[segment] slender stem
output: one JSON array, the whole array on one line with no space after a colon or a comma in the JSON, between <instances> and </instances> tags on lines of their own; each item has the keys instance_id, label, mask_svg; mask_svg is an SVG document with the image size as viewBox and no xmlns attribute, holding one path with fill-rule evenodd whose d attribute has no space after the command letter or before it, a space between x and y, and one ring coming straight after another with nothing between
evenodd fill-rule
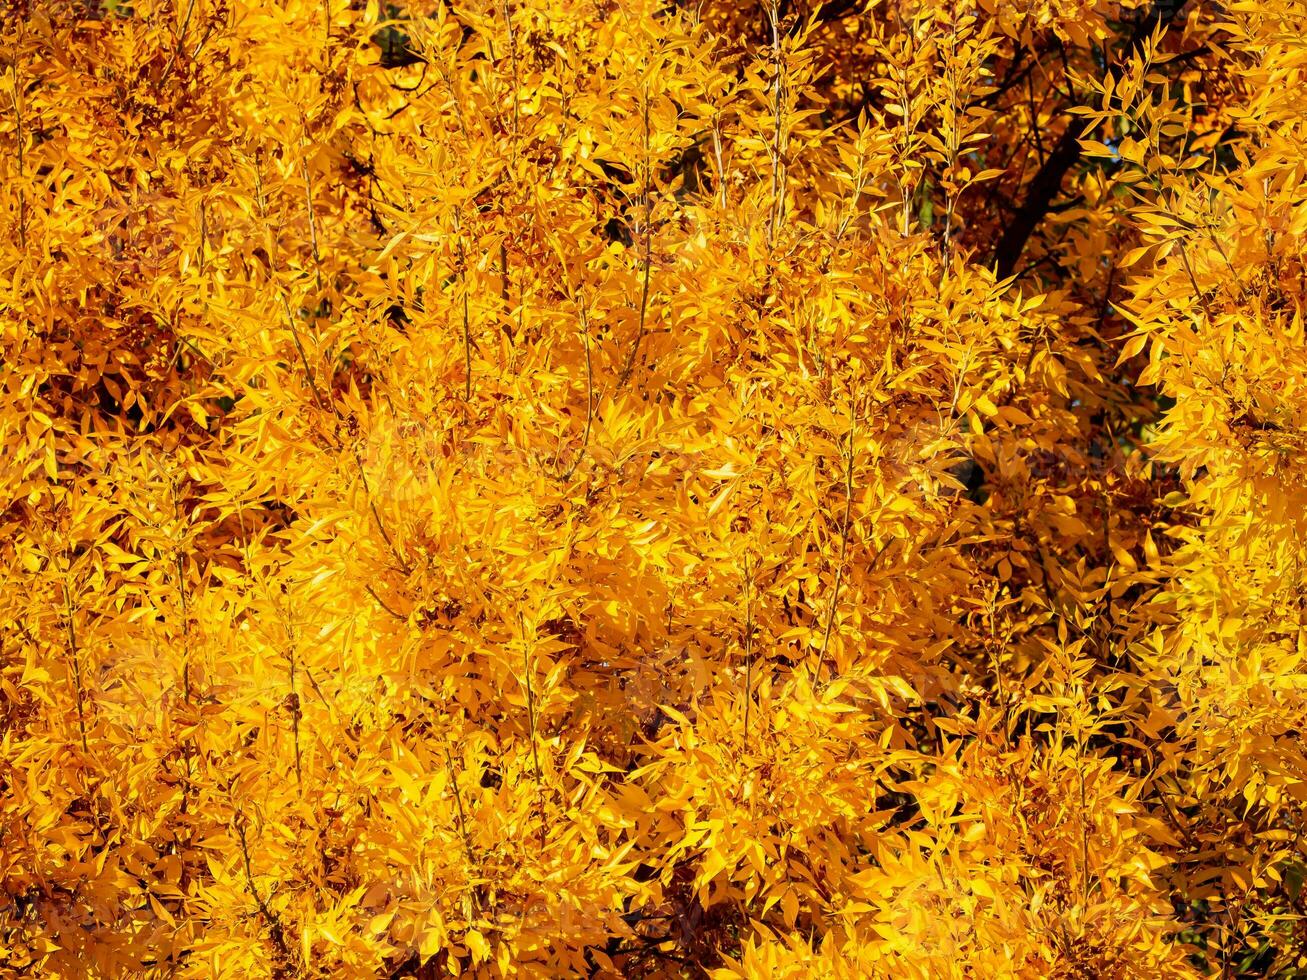
<instances>
[{"instance_id":1,"label":"slender stem","mask_svg":"<svg viewBox=\"0 0 1307 980\"><path fill-rule=\"evenodd\" d=\"M648 90L646 85L643 103L644 151L644 166L642 194L643 212L641 232L644 239L644 250L642 260L642 282L637 333L616 386L619 390L625 386L631 375L646 328L646 324L650 286L652 236L651 221L651 182L649 102Z\"/></svg>"},{"instance_id":2,"label":"slender stem","mask_svg":"<svg viewBox=\"0 0 1307 980\"><path fill-rule=\"evenodd\" d=\"M189 703L191 699L191 688L189 670L189 602L182 551L180 545L175 549L174 560L183 619L183 688L185 701ZM175 519L180 525L181 519L180 502L176 480L170 478L170 485Z\"/></svg>"},{"instance_id":3,"label":"slender stem","mask_svg":"<svg viewBox=\"0 0 1307 980\"><path fill-rule=\"evenodd\" d=\"M458 261L458 277L461 295L462 315L462 329L465 360L465 375L464 402L470 402L472 391L473 368L467 276L467 260L461 225L461 217L457 217L456 222Z\"/></svg>"},{"instance_id":4,"label":"slender stem","mask_svg":"<svg viewBox=\"0 0 1307 980\"><path fill-rule=\"evenodd\" d=\"M402 622L406 621L406 617L402 615L383 601L370 584L364 583L364 588L383 610L396 619Z\"/></svg>"},{"instance_id":5,"label":"slender stem","mask_svg":"<svg viewBox=\"0 0 1307 980\"><path fill-rule=\"evenodd\" d=\"M189 0L178 36L172 53L160 77L160 84L168 78L174 66L176 59L182 48L189 23L195 7L195 0Z\"/></svg>"},{"instance_id":6,"label":"slender stem","mask_svg":"<svg viewBox=\"0 0 1307 980\"><path fill-rule=\"evenodd\" d=\"M358 468L368 506L381 535L396 561L399 568L406 573L412 570L410 565L402 558L377 509L359 450L356 446L351 449ZM331 411L339 419L341 414L334 404L328 406L319 389L315 375L308 360L297 329L295 325L294 317L284 296L281 296L282 301L294 344L310 384L315 403L323 411Z\"/></svg>"},{"instance_id":7,"label":"slender stem","mask_svg":"<svg viewBox=\"0 0 1307 980\"><path fill-rule=\"evenodd\" d=\"M459 831L464 844L469 862L475 865L477 861L468 831L465 811L452 754L447 744L445 750L448 774L456 805L456 813L459 826Z\"/></svg>"},{"instance_id":8,"label":"slender stem","mask_svg":"<svg viewBox=\"0 0 1307 980\"><path fill-rule=\"evenodd\" d=\"M296 350L309 382L315 402L321 411L330 411L339 419L341 414L335 404L328 405L319 389L315 375L308 360L288 302L283 294L281 300ZM370 511L381 535L400 569L407 574L412 569L399 553L378 512L359 450L354 446L352 453L359 471ZM268 238L270 248L275 250L275 240L268 220L262 185L260 161L256 153L255 165L256 199ZM309 193L309 207L310 227L313 228L313 209ZM276 270L276 259L270 252L269 257L270 268ZM313 243L315 262L317 258L316 233ZM305 164L305 176L307 189L308 172ZM321 289L320 274L318 280Z\"/></svg>"},{"instance_id":9,"label":"slender stem","mask_svg":"<svg viewBox=\"0 0 1307 980\"><path fill-rule=\"evenodd\" d=\"M207 212L206 201L201 197L200 206L200 241L198 251L198 266L201 279L205 276L205 268L207 245Z\"/></svg>"},{"instance_id":10,"label":"slender stem","mask_svg":"<svg viewBox=\"0 0 1307 980\"><path fill-rule=\"evenodd\" d=\"M772 60L773 80L772 84L773 136L771 151L771 207L768 226L768 241L773 241L784 212L784 186L782 137L783 133L782 104L783 64L780 31L779 0L770 0L767 9L772 39Z\"/></svg>"},{"instance_id":11,"label":"slender stem","mask_svg":"<svg viewBox=\"0 0 1307 980\"><path fill-rule=\"evenodd\" d=\"M539 760L536 733L536 721L534 688L532 680L532 665L528 645L524 633L523 638L523 658L524 680L527 698L528 720L533 764L536 779L538 784L542 782L542 772Z\"/></svg>"},{"instance_id":12,"label":"slender stem","mask_svg":"<svg viewBox=\"0 0 1307 980\"><path fill-rule=\"evenodd\" d=\"M501 275L501 299L504 309L504 330L508 335L510 342L514 339L510 323L511 304L510 299L510 279L507 250L505 243L501 240L499 247L499 260Z\"/></svg>"},{"instance_id":13,"label":"slender stem","mask_svg":"<svg viewBox=\"0 0 1307 980\"><path fill-rule=\"evenodd\" d=\"M182 613L182 664L183 702L188 708L192 700L192 689L190 671L190 657L191 653L190 632L189 601L182 550L179 541L173 558ZM196 736L194 732L183 747L183 757L186 763L187 781L183 788L180 808L183 813L187 812L190 800L190 791L194 778L194 759L196 752ZM174 520L180 528L182 518L177 480L169 476L169 481L174 513Z\"/></svg>"},{"instance_id":14,"label":"slender stem","mask_svg":"<svg viewBox=\"0 0 1307 980\"><path fill-rule=\"evenodd\" d=\"M827 616L817 674L820 676L825 664L834 619L837 610L845 564L849 537L853 493L854 443L856 424L855 399L850 391L849 430L847 440L847 455L845 489L846 496L841 535L841 546L830 607Z\"/></svg>"},{"instance_id":15,"label":"slender stem","mask_svg":"<svg viewBox=\"0 0 1307 980\"><path fill-rule=\"evenodd\" d=\"M316 286L319 294L318 303L322 301L323 284L321 270L321 259L316 225L316 221L311 178L308 166L307 154L301 154L301 168L305 185L305 196L310 235L311 252L314 261Z\"/></svg>"},{"instance_id":16,"label":"slender stem","mask_svg":"<svg viewBox=\"0 0 1307 980\"><path fill-rule=\"evenodd\" d=\"M718 206L724 213L728 203L721 134L719 117L715 114L712 129L714 155L717 168L717 188Z\"/></svg>"},{"instance_id":17,"label":"slender stem","mask_svg":"<svg viewBox=\"0 0 1307 980\"><path fill-rule=\"evenodd\" d=\"M470 401L472 392L472 350L470 330L469 304L466 285L464 283L462 301L462 315L465 361L465 384L464 401ZM460 243L460 252L462 247Z\"/></svg>"},{"instance_id":18,"label":"slender stem","mask_svg":"<svg viewBox=\"0 0 1307 980\"><path fill-rule=\"evenodd\" d=\"M282 924L278 916L273 912L257 889L254 880L245 825L245 817L241 811L237 810L235 824L240 850L243 860L243 868L246 886L255 901L258 910L279 952L289 962L293 962L292 952L286 940Z\"/></svg>"},{"instance_id":19,"label":"slender stem","mask_svg":"<svg viewBox=\"0 0 1307 980\"><path fill-rule=\"evenodd\" d=\"M910 100L911 96L910 61L905 59L900 75L900 106L903 130L903 155L905 160L910 151L915 124L910 124ZM902 234L906 237L910 231L911 200L908 193L908 183L905 173L900 179L902 203ZM915 22L908 34L909 44L906 59L915 58L915 31L916 27Z\"/></svg>"},{"instance_id":20,"label":"slender stem","mask_svg":"<svg viewBox=\"0 0 1307 980\"><path fill-rule=\"evenodd\" d=\"M411 573L412 567L400 554L379 513L364 467L361 453L355 446L353 453L363 487L366 500L371 514L383 539L395 560L397 567L406 574Z\"/></svg>"},{"instance_id":21,"label":"slender stem","mask_svg":"<svg viewBox=\"0 0 1307 980\"><path fill-rule=\"evenodd\" d=\"M949 92L948 101L948 109L950 125L948 147L948 168L951 172L956 166L960 146L959 137L959 121L963 110L960 105L957 80L957 60L958 24L955 6L950 7L950 50L946 71ZM943 240L943 252L946 258L951 250L951 235L953 218L958 196L952 191L948 191L945 224ZM946 275L948 270L947 264L944 271Z\"/></svg>"},{"instance_id":22,"label":"slender stem","mask_svg":"<svg viewBox=\"0 0 1307 980\"><path fill-rule=\"evenodd\" d=\"M508 0L504 0L501 4L501 11L505 24L510 62L514 86L512 106L513 112L512 127L511 159L515 170L517 157L517 149L520 119L520 100L519 96L521 85L516 53L515 37Z\"/></svg>"},{"instance_id":23,"label":"slender stem","mask_svg":"<svg viewBox=\"0 0 1307 980\"><path fill-rule=\"evenodd\" d=\"M1090 830L1085 778L1084 747L1084 730L1077 730L1077 766L1079 781L1080 810L1082 829L1082 844L1083 906L1088 909L1091 886L1089 856L1089 844Z\"/></svg>"},{"instance_id":24,"label":"slender stem","mask_svg":"<svg viewBox=\"0 0 1307 980\"><path fill-rule=\"evenodd\" d=\"M23 119L18 74L19 62L16 54L12 61L14 67L13 100L15 116L17 157L17 162L19 181L18 195L19 199L19 238L21 247L25 251L27 246L26 229L26 220L27 216L25 190L25 169Z\"/></svg>"},{"instance_id":25,"label":"slender stem","mask_svg":"<svg viewBox=\"0 0 1307 980\"><path fill-rule=\"evenodd\" d=\"M527 639L524 621L519 612L519 623L522 634L524 683L527 699L529 733L531 752L537 790L537 804L540 815L539 842L542 852L545 846L546 836L544 813L543 775L538 752L536 708L534 687L532 681L533 664L530 655L530 644Z\"/></svg>"},{"instance_id":26,"label":"slender stem","mask_svg":"<svg viewBox=\"0 0 1307 980\"><path fill-rule=\"evenodd\" d=\"M567 482L576 471L587 450L593 421L595 396L591 344L586 314L583 303L579 308L587 374L587 414L581 449L566 472L559 477L560 481Z\"/></svg>"},{"instance_id":27,"label":"slender stem","mask_svg":"<svg viewBox=\"0 0 1307 980\"><path fill-rule=\"evenodd\" d=\"M256 147L254 154L254 172L256 200L268 245L268 259L270 270L275 270L278 264L277 247L277 241L268 218L266 197L264 192L261 167L261 151Z\"/></svg>"},{"instance_id":28,"label":"slender stem","mask_svg":"<svg viewBox=\"0 0 1307 980\"><path fill-rule=\"evenodd\" d=\"M750 713L753 700L753 664L752 645L753 623L753 602L752 575L749 561L746 557L744 565L745 580L746 618L744 644L746 667L745 699L743 729L743 742L744 752L747 756L749 746Z\"/></svg>"},{"instance_id":29,"label":"slender stem","mask_svg":"<svg viewBox=\"0 0 1307 980\"><path fill-rule=\"evenodd\" d=\"M294 316L284 295L281 299L294 344L310 385L314 400L321 411L329 411L328 407L320 392L315 374L308 360L296 326Z\"/></svg>"},{"instance_id":30,"label":"slender stem","mask_svg":"<svg viewBox=\"0 0 1307 980\"><path fill-rule=\"evenodd\" d=\"M1201 305L1208 323L1214 325L1214 319L1210 305L1204 292L1199 286L1191 263L1189 258L1183 237L1177 237L1175 241L1188 279L1194 292L1195 297Z\"/></svg>"},{"instance_id":31,"label":"slender stem","mask_svg":"<svg viewBox=\"0 0 1307 980\"><path fill-rule=\"evenodd\" d=\"M69 646L69 654L73 669L79 731L83 753L89 755L84 706L84 692L80 664L80 658L74 620L75 610L67 584L65 582L64 589L66 616L66 628Z\"/></svg>"},{"instance_id":32,"label":"slender stem","mask_svg":"<svg viewBox=\"0 0 1307 980\"><path fill-rule=\"evenodd\" d=\"M297 784L301 797L303 793L302 774L302 758L300 736L300 702L296 682L296 662L295 651L293 643L287 654L289 668L290 704L294 753Z\"/></svg>"}]
</instances>

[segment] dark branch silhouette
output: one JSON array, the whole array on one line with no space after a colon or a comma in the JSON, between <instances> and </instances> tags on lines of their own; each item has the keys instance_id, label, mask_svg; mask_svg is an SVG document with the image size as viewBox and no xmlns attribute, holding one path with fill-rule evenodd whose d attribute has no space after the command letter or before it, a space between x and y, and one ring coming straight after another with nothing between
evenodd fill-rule
<instances>
[{"instance_id":1,"label":"dark branch silhouette","mask_svg":"<svg viewBox=\"0 0 1307 980\"><path fill-rule=\"evenodd\" d=\"M1088 117L1077 115L1072 117L1057 144L1044 161L1027 188L1026 197L1010 221L995 248L993 263L997 278L1001 280L1012 275L1028 241L1049 211L1067 173L1078 161L1082 153L1080 143L1089 125ZM1166 27L1175 19L1184 5L1184 0L1160 0L1151 6L1132 31L1123 58L1108 70L1114 81L1119 77L1124 67L1159 27Z\"/></svg>"}]
</instances>

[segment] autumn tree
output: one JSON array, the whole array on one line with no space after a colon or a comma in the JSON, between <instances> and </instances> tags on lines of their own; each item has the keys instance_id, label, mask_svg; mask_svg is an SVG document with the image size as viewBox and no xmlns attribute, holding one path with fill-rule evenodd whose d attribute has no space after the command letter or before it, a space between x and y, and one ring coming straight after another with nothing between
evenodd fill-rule
<instances>
[{"instance_id":1,"label":"autumn tree","mask_svg":"<svg viewBox=\"0 0 1307 980\"><path fill-rule=\"evenodd\" d=\"M7 974L56 977L749 976L1294 977L1307 967L1304 927L1303 468L1306 4L946 0L805 2L233 0L21 0L0 14L0 440L0 962Z\"/></svg>"}]
</instances>

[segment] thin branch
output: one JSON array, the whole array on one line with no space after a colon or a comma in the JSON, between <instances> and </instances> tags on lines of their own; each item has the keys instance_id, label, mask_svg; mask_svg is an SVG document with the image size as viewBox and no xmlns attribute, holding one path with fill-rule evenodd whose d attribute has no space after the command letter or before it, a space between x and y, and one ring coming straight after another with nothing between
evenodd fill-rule
<instances>
[{"instance_id":1,"label":"thin branch","mask_svg":"<svg viewBox=\"0 0 1307 980\"><path fill-rule=\"evenodd\" d=\"M827 615L817 673L819 679L826 662L827 652L834 620L837 611L847 552L851 520L851 512L853 495L854 447L856 420L855 400L851 390L850 399L849 429L847 438L845 491L846 497L841 536L841 546L831 602Z\"/></svg>"},{"instance_id":2,"label":"thin branch","mask_svg":"<svg viewBox=\"0 0 1307 980\"><path fill-rule=\"evenodd\" d=\"M537 792L537 803L540 818L539 837L540 848L543 853L546 842L544 803L543 776L538 750L536 703L534 687L532 680L533 665L530 653L530 644L527 639L524 619L519 611L518 615L521 632L523 652L523 674L527 705L530 745Z\"/></svg>"},{"instance_id":3,"label":"thin branch","mask_svg":"<svg viewBox=\"0 0 1307 980\"><path fill-rule=\"evenodd\" d=\"M783 62L780 32L780 0L769 0L766 9L771 30L772 46L772 83L773 139L770 149L771 163L771 206L768 225L768 242L774 241L777 229L783 218L784 210L784 175L782 165L783 148L782 143L783 128L782 111Z\"/></svg>"},{"instance_id":4,"label":"thin branch","mask_svg":"<svg viewBox=\"0 0 1307 980\"><path fill-rule=\"evenodd\" d=\"M649 157L651 135L650 131L648 90L646 85L643 109L644 143L644 169L642 195L643 206L642 232L644 239L644 252L642 260L642 282L637 333L618 381L617 388L622 389L630 378L645 331L650 287L652 237L651 220L651 165Z\"/></svg>"},{"instance_id":5,"label":"thin branch","mask_svg":"<svg viewBox=\"0 0 1307 980\"><path fill-rule=\"evenodd\" d=\"M246 886L255 901L258 910L278 951L287 963L294 963L294 956L285 936L284 928L278 916L273 912L257 889L254 881L245 824L244 814L238 809L236 815L235 824L241 855L243 859L243 868Z\"/></svg>"},{"instance_id":6,"label":"thin branch","mask_svg":"<svg viewBox=\"0 0 1307 980\"><path fill-rule=\"evenodd\" d=\"M446 744L445 751L448 774L456 805L456 812L460 835L463 841L469 862L475 866L478 862L468 833L466 816L464 806L451 751Z\"/></svg>"},{"instance_id":7,"label":"thin branch","mask_svg":"<svg viewBox=\"0 0 1307 980\"><path fill-rule=\"evenodd\" d=\"M594 413L595 392L591 346L588 323L583 304L579 304L579 309L585 353L585 359L587 375L587 410L586 421L581 448L567 471L557 478L562 482L567 482L576 471L588 448Z\"/></svg>"},{"instance_id":8,"label":"thin branch","mask_svg":"<svg viewBox=\"0 0 1307 980\"><path fill-rule=\"evenodd\" d=\"M160 86L169 77L178 56L183 46L187 29L189 25L195 6L195 0L189 0L188 6L185 12L182 24L172 53L160 77Z\"/></svg>"},{"instance_id":9,"label":"thin branch","mask_svg":"<svg viewBox=\"0 0 1307 980\"><path fill-rule=\"evenodd\" d=\"M73 668L73 675L76 697L78 723L81 743L84 754L89 755L84 704L84 690L81 672L79 650L74 621L75 609L67 583L65 581L64 590L66 617L66 629L69 647L69 655Z\"/></svg>"},{"instance_id":10,"label":"thin branch","mask_svg":"<svg viewBox=\"0 0 1307 980\"><path fill-rule=\"evenodd\" d=\"M25 175L23 119L20 90L18 82L19 61L15 54L12 61L14 68L13 103L15 116L17 160L19 183L18 193L19 203L19 239L21 248L26 252L27 242L27 207L25 191Z\"/></svg>"},{"instance_id":11,"label":"thin branch","mask_svg":"<svg viewBox=\"0 0 1307 980\"><path fill-rule=\"evenodd\" d=\"M752 644L753 622L753 593L750 563L746 557L744 564L746 618L744 642L744 648L746 664L745 685L745 700L743 724L743 744L744 754L747 755L749 750L749 731L751 707L753 700L753 663Z\"/></svg>"},{"instance_id":12,"label":"thin branch","mask_svg":"<svg viewBox=\"0 0 1307 980\"><path fill-rule=\"evenodd\" d=\"M396 619L402 622L406 622L407 618L392 608L384 601L380 597L373 589L370 584L364 582L364 589L384 611Z\"/></svg>"},{"instance_id":13,"label":"thin branch","mask_svg":"<svg viewBox=\"0 0 1307 980\"><path fill-rule=\"evenodd\" d=\"M458 258L459 264L458 272L462 310L462 329L465 360L465 375L464 398L465 403L470 403L472 392L473 367L468 290L468 285L466 275L467 261L460 218L456 225Z\"/></svg>"},{"instance_id":14,"label":"thin branch","mask_svg":"<svg viewBox=\"0 0 1307 980\"><path fill-rule=\"evenodd\" d=\"M1074 115L1070 120L1056 146L1044 161L1028 186L1026 198L1011 220L995 248L993 260L996 278L1002 280L1012 276L1027 243L1046 215L1067 174L1081 157L1080 141L1090 126L1090 116ZM1113 81L1120 78L1126 62L1139 51L1156 30L1169 25L1178 15L1185 0L1158 0L1137 24L1126 45L1125 59L1108 70Z\"/></svg>"}]
</instances>

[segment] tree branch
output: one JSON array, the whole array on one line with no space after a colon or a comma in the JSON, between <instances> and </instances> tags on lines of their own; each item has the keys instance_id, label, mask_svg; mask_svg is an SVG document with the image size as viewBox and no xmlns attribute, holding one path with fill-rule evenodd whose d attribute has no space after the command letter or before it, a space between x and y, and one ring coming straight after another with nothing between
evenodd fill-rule
<instances>
[{"instance_id":1,"label":"tree branch","mask_svg":"<svg viewBox=\"0 0 1307 980\"><path fill-rule=\"evenodd\" d=\"M1029 185L1026 197L1002 235L995 249L993 261L996 277L1001 280L1011 276L1029 239L1042 222L1067 173L1078 161L1081 155L1080 141L1089 125L1088 117L1078 115L1072 117L1054 149L1044 161ZM1128 62L1159 27L1166 27L1176 18L1184 4L1184 0L1158 0L1136 25L1128 41L1124 58L1108 70L1114 81L1120 77L1124 64Z\"/></svg>"}]
</instances>

